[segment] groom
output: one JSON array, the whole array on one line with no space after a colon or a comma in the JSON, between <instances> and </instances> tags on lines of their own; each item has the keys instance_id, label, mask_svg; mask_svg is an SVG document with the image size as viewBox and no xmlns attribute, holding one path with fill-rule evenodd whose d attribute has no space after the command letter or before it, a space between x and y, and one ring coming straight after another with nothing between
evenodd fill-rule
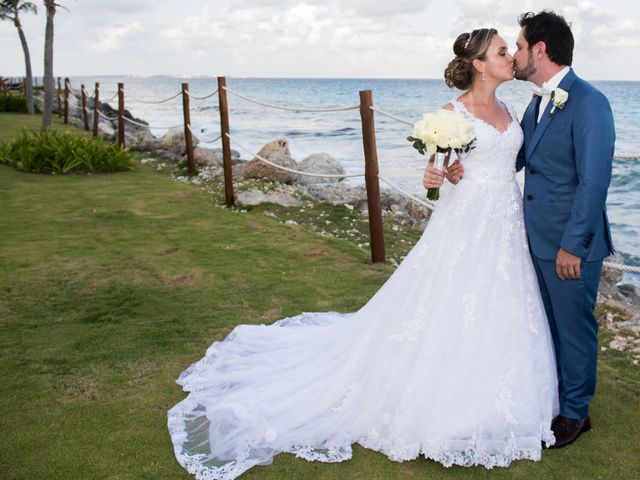
<instances>
[{"instance_id":1,"label":"groom","mask_svg":"<svg viewBox=\"0 0 640 480\"><path fill-rule=\"evenodd\" d=\"M554 343L558 371L560 412L551 425L556 439L555 447L567 446L590 428L589 405L594 393L596 380L598 323L593 313L595 305L603 259L613 252L605 204L611 174L615 135L614 121L608 100L599 90L577 76L571 68L574 40L570 27L562 16L549 11L536 14L529 12L519 16L520 31L514 56L515 78L533 82L537 87L520 123L524 132L524 143L517 160L516 170L525 169L524 214L530 249ZM447 179L456 184L464 172L462 165L455 164L447 170Z\"/></svg>"}]
</instances>

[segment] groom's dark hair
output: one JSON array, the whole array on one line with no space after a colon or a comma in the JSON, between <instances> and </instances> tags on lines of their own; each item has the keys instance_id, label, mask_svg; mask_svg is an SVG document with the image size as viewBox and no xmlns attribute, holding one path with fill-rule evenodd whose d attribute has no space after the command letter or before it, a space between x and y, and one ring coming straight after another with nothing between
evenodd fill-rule
<instances>
[{"instance_id":1,"label":"groom's dark hair","mask_svg":"<svg viewBox=\"0 0 640 480\"><path fill-rule=\"evenodd\" d=\"M552 11L545 10L536 14L529 12L521 14L518 18L519 25L524 29L523 34L530 48L537 43L541 41L545 43L547 55L551 61L559 65L566 65L570 66L572 62L574 43L574 38L570 26L562 16Z\"/></svg>"}]
</instances>

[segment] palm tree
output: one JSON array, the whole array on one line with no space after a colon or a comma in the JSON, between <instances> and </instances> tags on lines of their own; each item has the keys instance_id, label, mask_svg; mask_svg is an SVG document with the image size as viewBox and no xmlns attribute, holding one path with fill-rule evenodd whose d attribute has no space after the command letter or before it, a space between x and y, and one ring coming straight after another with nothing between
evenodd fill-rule
<instances>
[{"instance_id":1,"label":"palm tree","mask_svg":"<svg viewBox=\"0 0 640 480\"><path fill-rule=\"evenodd\" d=\"M0 20L7 20L12 21L17 28L25 57L26 71L26 88L27 110L27 114L34 114L33 89L33 82L30 55L26 39L20 20L20 12L30 12L37 13L37 9L35 4L31 2L27 2L19 0L0 0Z\"/></svg>"},{"instance_id":2,"label":"palm tree","mask_svg":"<svg viewBox=\"0 0 640 480\"><path fill-rule=\"evenodd\" d=\"M50 129L54 94L53 59L54 22L57 5L54 0L44 0L46 10L47 22L46 20L45 41L44 64L44 76L43 80L44 86L44 102L42 126L42 131Z\"/></svg>"}]
</instances>

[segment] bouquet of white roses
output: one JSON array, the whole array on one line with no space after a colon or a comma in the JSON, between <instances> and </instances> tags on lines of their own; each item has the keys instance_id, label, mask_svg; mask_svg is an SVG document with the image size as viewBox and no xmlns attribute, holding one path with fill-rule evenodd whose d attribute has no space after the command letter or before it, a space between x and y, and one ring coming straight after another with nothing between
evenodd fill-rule
<instances>
[{"instance_id":1,"label":"bouquet of white roses","mask_svg":"<svg viewBox=\"0 0 640 480\"><path fill-rule=\"evenodd\" d=\"M450 156L452 150L458 153L469 151L476 139L472 123L456 112L443 109L437 112L424 114L422 120L415 123L413 134L406 139L414 144L412 145L419 153L424 155L426 151L430 156L435 154L434 166L439 169L443 169L445 158ZM437 200L439 196L439 188L428 189L427 196L428 200Z\"/></svg>"}]
</instances>

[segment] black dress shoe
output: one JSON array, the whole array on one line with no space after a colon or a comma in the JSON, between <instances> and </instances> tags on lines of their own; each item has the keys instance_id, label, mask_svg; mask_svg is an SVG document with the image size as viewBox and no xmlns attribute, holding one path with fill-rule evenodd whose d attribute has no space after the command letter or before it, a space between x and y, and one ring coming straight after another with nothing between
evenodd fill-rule
<instances>
[{"instance_id":1,"label":"black dress shoe","mask_svg":"<svg viewBox=\"0 0 640 480\"><path fill-rule=\"evenodd\" d=\"M578 420L559 415L554 421L551 427L556 439L555 444L548 447L549 448L559 448L573 443L581 434L590 430L591 426L589 417Z\"/></svg>"}]
</instances>

